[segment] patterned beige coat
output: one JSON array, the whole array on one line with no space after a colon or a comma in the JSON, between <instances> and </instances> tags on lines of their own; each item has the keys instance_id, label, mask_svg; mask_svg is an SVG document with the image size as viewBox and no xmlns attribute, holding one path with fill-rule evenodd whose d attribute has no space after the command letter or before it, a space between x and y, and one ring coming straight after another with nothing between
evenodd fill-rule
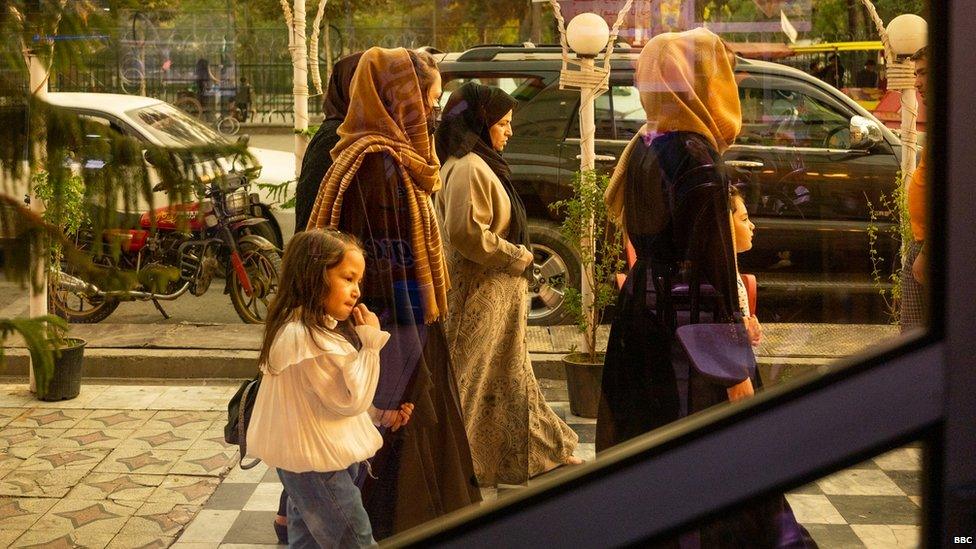
<instances>
[{"instance_id":1,"label":"patterned beige coat","mask_svg":"<svg viewBox=\"0 0 976 549\"><path fill-rule=\"evenodd\" d=\"M450 158L444 164L441 172L444 186L436 196L436 210L439 218L451 282L448 297L447 339L477 477L482 486L525 483L530 477L561 465L574 451L579 437L547 406L533 372L526 342L527 305L526 296L527 280L521 275L532 262L531 252L504 239L510 221L511 203L501 183L485 162L473 152L460 159Z\"/></svg>"}]
</instances>

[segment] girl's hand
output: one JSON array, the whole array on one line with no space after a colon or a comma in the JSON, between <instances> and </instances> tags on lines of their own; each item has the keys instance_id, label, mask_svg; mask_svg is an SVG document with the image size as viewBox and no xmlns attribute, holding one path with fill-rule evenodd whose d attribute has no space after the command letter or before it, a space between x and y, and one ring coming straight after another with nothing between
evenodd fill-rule
<instances>
[{"instance_id":1,"label":"girl's hand","mask_svg":"<svg viewBox=\"0 0 976 549\"><path fill-rule=\"evenodd\" d=\"M745 327L750 339L751 346L757 346L761 343L762 337L762 329L757 317L753 316L743 318Z\"/></svg>"},{"instance_id":2,"label":"girl's hand","mask_svg":"<svg viewBox=\"0 0 976 549\"><path fill-rule=\"evenodd\" d=\"M732 402L734 402L754 396L754 390L751 379L748 378L742 382L727 389L728 398Z\"/></svg>"},{"instance_id":3,"label":"girl's hand","mask_svg":"<svg viewBox=\"0 0 976 549\"><path fill-rule=\"evenodd\" d=\"M352 313L355 326L366 325L379 329L380 325L379 320L376 314L369 311L365 304L360 303L354 307Z\"/></svg>"}]
</instances>

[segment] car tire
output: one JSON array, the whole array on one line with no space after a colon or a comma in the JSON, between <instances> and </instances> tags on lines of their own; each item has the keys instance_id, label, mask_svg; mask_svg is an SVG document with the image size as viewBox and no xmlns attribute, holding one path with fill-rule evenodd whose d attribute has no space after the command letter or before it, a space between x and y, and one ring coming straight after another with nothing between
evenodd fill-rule
<instances>
[{"instance_id":1,"label":"car tire","mask_svg":"<svg viewBox=\"0 0 976 549\"><path fill-rule=\"evenodd\" d=\"M530 299L529 318L529 325L546 326L573 323L572 313L563 295L565 288L579 288L581 272L579 255L563 237L556 226L550 223L535 221L531 221L528 226L532 250L534 255L533 277L530 281L528 294Z\"/></svg>"}]
</instances>

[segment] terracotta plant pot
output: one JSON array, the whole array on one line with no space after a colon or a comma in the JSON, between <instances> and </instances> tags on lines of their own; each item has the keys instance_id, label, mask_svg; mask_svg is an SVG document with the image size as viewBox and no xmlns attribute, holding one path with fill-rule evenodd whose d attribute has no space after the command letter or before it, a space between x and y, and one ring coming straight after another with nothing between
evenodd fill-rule
<instances>
[{"instance_id":1,"label":"terracotta plant pot","mask_svg":"<svg viewBox=\"0 0 976 549\"><path fill-rule=\"evenodd\" d=\"M55 358L55 363L52 377L46 391L37 386L37 396L40 400L49 401L56 401L76 398L79 394L82 376L83 358L86 341L79 338L66 338L65 346L60 349L59 353Z\"/></svg>"},{"instance_id":2,"label":"terracotta plant pot","mask_svg":"<svg viewBox=\"0 0 976 549\"><path fill-rule=\"evenodd\" d=\"M602 375L605 353L597 353L597 363L591 362L588 355L581 353L572 353L562 358L566 373L571 413L575 415L587 418L597 418L601 392Z\"/></svg>"}]
</instances>

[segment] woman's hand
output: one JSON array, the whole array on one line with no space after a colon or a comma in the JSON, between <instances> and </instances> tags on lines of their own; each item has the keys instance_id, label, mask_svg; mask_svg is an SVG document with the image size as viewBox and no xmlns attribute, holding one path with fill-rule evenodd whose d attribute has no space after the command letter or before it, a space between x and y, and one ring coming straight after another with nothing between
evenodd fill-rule
<instances>
[{"instance_id":1,"label":"woman's hand","mask_svg":"<svg viewBox=\"0 0 976 549\"><path fill-rule=\"evenodd\" d=\"M373 420L374 424L387 428L394 432L408 423L412 414L414 407L413 403L402 403L399 409L387 410L376 409L371 407L370 415Z\"/></svg>"},{"instance_id":2,"label":"woman's hand","mask_svg":"<svg viewBox=\"0 0 976 549\"><path fill-rule=\"evenodd\" d=\"M757 317L754 316L744 317L745 328L750 339L751 346L757 346L761 343L762 337L762 329Z\"/></svg>"},{"instance_id":3,"label":"woman's hand","mask_svg":"<svg viewBox=\"0 0 976 549\"><path fill-rule=\"evenodd\" d=\"M754 396L754 390L751 379L747 377L747 379L727 389L728 398L732 402L734 402Z\"/></svg>"},{"instance_id":4,"label":"woman's hand","mask_svg":"<svg viewBox=\"0 0 976 549\"><path fill-rule=\"evenodd\" d=\"M352 313L355 326L366 325L379 329L380 325L379 320L376 314L369 311L365 304L360 303L353 308Z\"/></svg>"}]
</instances>

